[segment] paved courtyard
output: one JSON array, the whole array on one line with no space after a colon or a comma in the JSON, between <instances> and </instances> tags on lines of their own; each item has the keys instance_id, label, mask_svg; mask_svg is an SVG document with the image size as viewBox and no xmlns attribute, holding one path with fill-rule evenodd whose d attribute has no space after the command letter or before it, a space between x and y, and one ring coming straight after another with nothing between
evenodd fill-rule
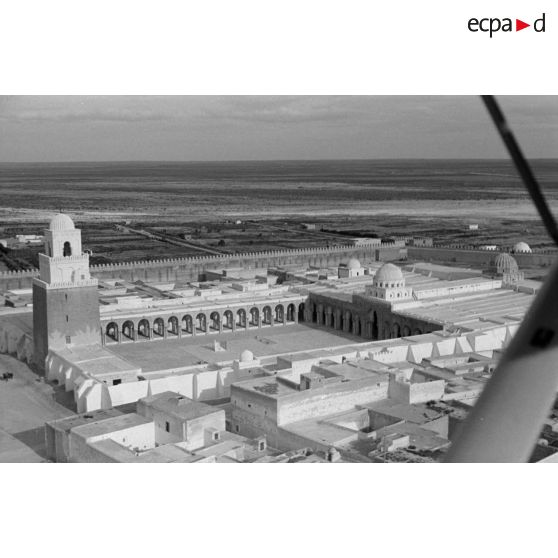
<instances>
[{"instance_id":1,"label":"paved courtyard","mask_svg":"<svg viewBox=\"0 0 558 558\"><path fill-rule=\"evenodd\" d=\"M269 327L236 333L213 334L179 339L131 342L119 344L108 344L107 348L136 366L140 366L144 372L175 368L207 362L211 363L237 359L244 349L252 350L256 358L262 358L320 348L329 348L356 343L363 343L367 340L339 331L318 329L310 324L294 324L289 326ZM215 350L214 341L219 342L224 350Z\"/></svg>"}]
</instances>

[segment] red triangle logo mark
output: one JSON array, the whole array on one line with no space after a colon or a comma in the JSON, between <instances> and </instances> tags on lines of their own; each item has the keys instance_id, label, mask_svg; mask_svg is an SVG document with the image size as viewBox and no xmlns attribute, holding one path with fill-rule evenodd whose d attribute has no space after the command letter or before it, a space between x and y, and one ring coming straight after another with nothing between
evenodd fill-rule
<instances>
[{"instance_id":1,"label":"red triangle logo mark","mask_svg":"<svg viewBox=\"0 0 558 558\"><path fill-rule=\"evenodd\" d=\"M519 31L524 29L531 26L530 25L530 24L523 22L522 20L516 19L516 31Z\"/></svg>"}]
</instances>

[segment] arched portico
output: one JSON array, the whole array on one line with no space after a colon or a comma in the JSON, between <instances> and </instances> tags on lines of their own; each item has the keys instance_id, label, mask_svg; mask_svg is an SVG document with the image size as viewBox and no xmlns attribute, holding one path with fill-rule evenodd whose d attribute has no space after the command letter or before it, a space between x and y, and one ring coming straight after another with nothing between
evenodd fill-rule
<instances>
[{"instance_id":1,"label":"arched portico","mask_svg":"<svg viewBox=\"0 0 558 558\"><path fill-rule=\"evenodd\" d=\"M151 337L151 329L149 321L146 319L141 319L138 323L137 331L138 333L138 337L145 339L150 339Z\"/></svg>"},{"instance_id":2,"label":"arched portico","mask_svg":"<svg viewBox=\"0 0 558 558\"><path fill-rule=\"evenodd\" d=\"M135 341L136 339L136 332L135 327L133 322L129 320L126 320L122 325L122 337Z\"/></svg>"},{"instance_id":3,"label":"arched portico","mask_svg":"<svg viewBox=\"0 0 558 558\"><path fill-rule=\"evenodd\" d=\"M234 316L231 310L226 310L223 314L223 321L222 326L223 330L235 331L235 325Z\"/></svg>"},{"instance_id":4,"label":"arched portico","mask_svg":"<svg viewBox=\"0 0 558 558\"><path fill-rule=\"evenodd\" d=\"M181 324L181 329L183 334L192 335L194 331L194 321L191 315L187 314L182 317Z\"/></svg>"},{"instance_id":5,"label":"arched portico","mask_svg":"<svg viewBox=\"0 0 558 558\"><path fill-rule=\"evenodd\" d=\"M179 324L178 317L174 316L170 316L168 319L167 326L167 335L169 336L173 336L178 337L179 335Z\"/></svg>"},{"instance_id":6,"label":"arched portico","mask_svg":"<svg viewBox=\"0 0 558 558\"><path fill-rule=\"evenodd\" d=\"M376 311L372 311L372 322L371 329L372 339L376 341L379 337L379 332L378 317Z\"/></svg>"},{"instance_id":7,"label":"arched portico","mask_svg":"<svg viewBox=\"0 0 558 558\"><path fill-rule=\"evenodd\" d=\"M347 311L344 316L343 331L348 332L352 332L353 326L353 318L351 312Z\"/></svg>"},{"instance_id":8,"label":"arched portico","mask_svg":"<svg viewBox=\"0 0 558 558\"><path fill-rule=\"evenodd\" d=\"M354 335L359 336L361 335L361 321L360 316L356 315L353 315L352 319L353 323L352 332Z\"/></svg>"},{"instance_id":9,"label":"arched portico","mask_svg":"<svg viewBox=\"0 0 558 558\"><path fill-rule=\"evenodd\" d=\"M153 336L156 337L166 337L166 332L165 323L163 319L161 318L156 318L153 323Z\"/></svg>"},{"instance_id":10,"label":"arched portico","mask_svg":"<svg viewBox=\"0 0 558 558\"><path fill-rule=\"evenodd\" d=\"M120 342L120 333L118 325L116 322L109 322L107 325L105 330L106 334L105 338L108 340L109 339L115 342Z\"/></svg>"},{"instance_id":11,"label":"arched portico","mask_svg":"<svg viewBox=\"0 0 558 558\"><path fill-rule=\"evenodd\" d=\"M285 323L285 315L284 306L280 304L275 306L274 315L274 322L277 324L281 324Z\"/></svg>"},{"instance_id":12,"label":"arched portico","mask_svg":"<svg viewBox=\"0 0 558 558\"><path fill-rule=\"evenodd\" d=\"M250 321L249 326L252 327L259 327L260 325L260 312L258 308L253 306L250 310Z\"/></svg>"},{"instance_id":13,"label":"arched portico","mask_svg":"<svg viewBox=\"0 0 558 558\"><path fill-rule=\"evenodd\" d=\"M247 325L246 310L242 308L241 308L237 311L236 316L236 326L239 328L247 328Z\"/></svg>"},{"instance_id":14,"label":"arched portico","mask_svg":"<svg viewBox=\"0 0 558 558\"><path fill-rule=\"evenodd\" d=\"M196 331L200 333L206 333L207 331L207 318L205 314L203 313L199 313L196 317Z\"/></svg>"},{"instance_id":15,"label":"arched portico","mask_svg":"<svg viewBox=\"0 0 558 558\"><path fill-rule=\"evenodd\" d=\"M287 307L286 318L287 322L293 322L295 321L296 311L295 305L291 303Z\"/></svg>"},{"instance_id":16,"label":"arched portico","mask_svg":"<svg viewBox=\"0 0 558 558\"><path fill-rule=\"evenodd\" d=\"M266 326L286 325L298 322L306 318L305 312L308 308L304 302L289 303L275 302L262 305L226 308L222 310L195 311L186 314L156 315L152 317L147 317L113 320L108 321L102 325L101 336L102 343L112 343L132 340L173 339L181 338L186 335L201 335L259 328ZM333 320L331 307L326 308L320 307L320 319L331 326Z\"/></svg>"},{"instance_id":17,"label":"arched portico","mask_svg":"<svg viewBox=\"0 0 558 558\"><path fill-rule=\"evenodd\" d=\"M222 331L221 324L221 318L220 314L216 311L215 311L210 314L210 331L218 333Z\"/></svg>"},{"instance_id":18,"label":"arched portico","mask_svg":"<svg viewBox=\"0 0 558 558\"><path fill-rule=\"evenodd\" d=\"M265 325L273 325L272 314L271 307L269 306L264 306L262 310L262 323Z\"/></svg>"}]
</instances>

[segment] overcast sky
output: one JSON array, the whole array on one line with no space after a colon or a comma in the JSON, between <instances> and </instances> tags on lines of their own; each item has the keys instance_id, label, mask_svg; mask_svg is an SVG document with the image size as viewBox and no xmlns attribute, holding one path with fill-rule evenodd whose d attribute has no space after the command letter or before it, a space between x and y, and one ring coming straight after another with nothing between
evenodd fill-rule
<instances>
[{"instance_id":1,"label":"overcast sky","mask_svg":"<svg viewBox=\"0 0 558 558\"><path fill-rule=\"evenodd\" d=\"M172 161L361 158L498 158L506 155L479 97L411 96L309 96L305 97L149 96L10 96L0 98L0 162L34 161L41 162L67 161L162 160ZM558 157L558 97L526 97L499 97L514 130L529 157Z\"/></svg>"}]
</instances>

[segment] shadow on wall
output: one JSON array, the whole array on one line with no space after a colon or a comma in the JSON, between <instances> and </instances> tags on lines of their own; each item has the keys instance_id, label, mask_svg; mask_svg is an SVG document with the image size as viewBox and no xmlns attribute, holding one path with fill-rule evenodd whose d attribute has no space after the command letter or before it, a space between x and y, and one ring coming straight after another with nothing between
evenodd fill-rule
<instances>
[{"instance_id":1,"label":"shadow on wall","mask_svg":"<svg viewBox=\"0 0 558 558\"><path fill-rule=\"evenodd\" d=\"M77 407L74 396L74 391L66 391L64 386L56 386L55 388L54 399L57 403L75 413L77 413Z\"/></svg>"},{"instance_id":2,"label":"shadow on wall","mask_svg":"<svg viewBox=\"0 0 558 558\"><path fill-rule=\"evenodd\" d=\"M364 339L361 337L345 331L334 329L329 329L315 323L306 321L299 324L310 329L314 329L323 332L330 333L338 337L344 338L352 342L358 342L363 343L373 341L370 339Z\"/></svg>"},{"instance_id":3,"label":"shadow on wall","mask_svg":"<svg viewBox=\"0 0 558 558\"><path fill-rule=\"evenodd\" d=\"M47 460L45 437L45 428L42 426L36 428L20 432L16 434L11 434L14 438L28 446L32 450L43 459Z\"/></svg>"}]
</instances>

